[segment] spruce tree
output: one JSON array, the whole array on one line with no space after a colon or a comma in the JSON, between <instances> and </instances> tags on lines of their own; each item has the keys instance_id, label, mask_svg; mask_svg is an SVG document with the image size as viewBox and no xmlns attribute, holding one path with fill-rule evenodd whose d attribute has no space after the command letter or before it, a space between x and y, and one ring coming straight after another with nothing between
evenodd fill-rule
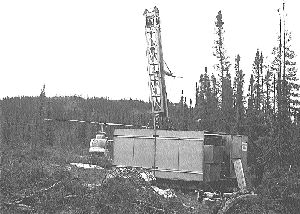
<instances>
[{"instance_id":1,"label":"spruce tree","mask_svg":"<svg viewBox=\"0 0 300 214\"><path fill-rule=\"evenodd\" d=\"M233 101L232 96L231 77L229 69L231 65L224 46L224 28L223 26L224 24L221 10L216 17L215 25L215 29L217 38L214 42L214 50L213 55L217 58L218 62L215 67L218 73L220 85L221 109L222 115L220 119L221 129L227 132L231 131L232 117L233 111L232 113Z\"/></svg>"},{"instance_id":2,"label":"spruce tree","mask_svg":"<svg viewBox=\"0 0 300 214\"><path fill-rule=\"evenodd\" d=\"M295 111L298 111L299 107L299 91L300 87L297 76L297 70L295 58L295 53L291 45L291 41L292 37L290 32L286 32L286 37L284 51L283 48L275 47L274 46L272 54L273 56L273 60L271 65L271 69L277 77L276 84L276 90L277 110L278 120L290 120ZM279 53L281 48L284 52L284 60L283 57L283 53Z\"/></svg>"},{"instance_id":3,"label":"spruce tree","mask_svg":"<svg viewBox=\"0 0 300 214\"><path fill-rule=\"evenodd\" d=\"M240 69L240 59L241 59L239 55L237 55L235 61L235 69L234 88L234 100L235 120L235 132L239 134L241 134L242 128L242 123L244 116L245 111L244 104L243 87L244 89L244 78L245 74L244 74L242 69Z\"/></svg>"},{"instance_id":4,"label":"spruce tree","mask_svg":"<svg viewBox=\"0 0 300 214\"><path fill-rule=\"evenodd\" d=\"M273 88L274 76L269 67L268 67L264 76L264 93L265 97L264 102L264 113L269 116L273 113L274 105L272 101L272 97L273 97L274 100L274 95L272 96L272 95L274 92Z\"/></svg>"},{"instance_id":5,"label":"spruce tree","mask_svg":"<svg viewBox=\"0 0 300 214\"><path fill-rule=\"evenodd\" d=\"M298 111L299 109L299 96L300 98L299 91L300 87L299 82L297 75L298 70L297 70L295 58L296 55L294 51L291 46L290 42L292 38L290 33L287 32L287 38L285 48L285 73L286 75L284 79L284 91L286 106L288 112L290 117L292 115L293 111Z\"/></svg>"},{"instance_id":6,"label":"spruce tree","mask_svg":"<svg viewBox=\"0 0 300 214\"><path fill-rule=\"evenodd\" d=\"M253 77L255 82L254 87L254 101L255 109L259 111L261 110L262 106L262 91L263 83L262 85L263 67L263 56L261 52L260 52L258 48L257 50L253 64Z\"/></svg>"}]
</instances>

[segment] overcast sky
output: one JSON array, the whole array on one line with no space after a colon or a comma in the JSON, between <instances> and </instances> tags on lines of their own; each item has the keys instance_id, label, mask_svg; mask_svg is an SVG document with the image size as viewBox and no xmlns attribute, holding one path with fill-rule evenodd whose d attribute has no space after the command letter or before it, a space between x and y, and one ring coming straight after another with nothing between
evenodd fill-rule
<instances>
[{"instance_id":1,"label":"overcast sky","mask_svg":"<svg viewBox=\"0 0 300 214\"><path fill-rule=\"evenodd\" d=\"M45 83L47 96L63 95L79 95L85 97L108 97L112 99L130 98L148 100L149 94L146 51L145 26L144 10L157 6L160 11L164 59L174 74L185 77L181 79L166 79L167 89L169 99L174 102L179 101L182 89L187 99L194 98L195 84L206 65L211 73L215 60L212 54L213 50L213 42L215 38L214 27L215 18L219 10L222 10L225 32L225 45L232 64L237 53L241 55L241 66L248 79L257 48L263 51L264 56L271 56L272 47L276 44L276 39L278 32L279 17L277 9L281 7L282 0L212 0L208 1L190 0L183 1L165 0L156 1L140 0L113 0L107 1L93 0L85 1L71 0L31 1L1 0L0 5L0 70L1 74L0 93L0 98L16 96L38 96ZM298 0L286 0L287 27L292 33L293 39L292 44L296 54L300 55L300 30L298 21L300 20L299 5ZM296 63L300 64L299 56ZM232 66L231 73L235 73Z\"/></svg>"}]
</instances>

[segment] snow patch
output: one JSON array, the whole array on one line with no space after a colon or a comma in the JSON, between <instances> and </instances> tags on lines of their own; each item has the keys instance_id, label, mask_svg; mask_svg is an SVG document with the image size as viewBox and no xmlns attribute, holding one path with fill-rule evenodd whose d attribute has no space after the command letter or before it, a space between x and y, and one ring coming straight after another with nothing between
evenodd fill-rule
<instances>
[{"instance_id":1,"label":"snow patch","mask_svg":"<svg viewBox=\"0 0 300 214\"><path fill-rule=\"evenodd\" d=\"M155 186L152 186L152 187L154 190L156 192L160 195L164 196L164 198L171 198L176 197L175 193L170 189L168 189L164 190L159 188Z\"/></svg>"}]
</instances>

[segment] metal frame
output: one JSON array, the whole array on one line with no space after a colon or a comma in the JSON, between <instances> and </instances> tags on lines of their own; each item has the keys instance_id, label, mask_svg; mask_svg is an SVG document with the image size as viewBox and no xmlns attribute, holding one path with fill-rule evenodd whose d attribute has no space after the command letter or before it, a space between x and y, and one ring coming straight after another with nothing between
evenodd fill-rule
<instances>
[{"instance_id":1,"label":"metal frame","mask_svg":"<svg viewBox=\"0 0 300 214\"><path fill-rule=\"evenodd\" d=\"M152 113L155 115L158 114L162 116L168 117L167 100L167 96L165 82L165 76L163 56L161 41L161 32L159 12L158 8L154 7L152 11L145 10L144 15L146 18L145 33L147 44L147 49L146 53L148 60L148 64L147 69L149 73L149 77L150 79L149 83L151 94Z\"/></svg>"}]
</instances>

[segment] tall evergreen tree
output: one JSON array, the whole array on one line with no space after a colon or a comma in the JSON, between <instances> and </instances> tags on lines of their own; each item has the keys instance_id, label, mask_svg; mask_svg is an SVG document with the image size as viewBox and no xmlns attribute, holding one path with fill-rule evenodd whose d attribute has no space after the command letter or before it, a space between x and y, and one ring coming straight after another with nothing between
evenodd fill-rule
<instances>
[{"instance_id":1,"label":"tall evergreen tree","mask_svg":"<svg viewBox=\"0 0 300 214\"><path fill-rule=\"evenodd\" d=\"M231 76L229 71L230 65L231 65L224 46L224 28L223 26L224 24L221 10L216 17L215 25L215 29L217 37L214 43L214 50L213 55L219 60L215 67L218 73L220 83L221 105L222 117L220 118L222 126L221 129L228 132L231 131L232 117L233 101L232 97Z\"/></svg>"},{"instance_id":2,"label":"tall evergreen tree","mask_svg":"<svg viewBox=\"0 0 300 214\"><path fill-rule=\"evenodd\" d=\"M273 72L274 77L274 81L273 85L275 90L274 89L275 98L276 102L274 104L276 105L274 109L275 110L274 113L277 113L281 111L282 104L281 100L282 95L281 90L282 79L281 70L281 48L278 47L281 46L281 41L280 43L279 41L279 45L274 47L272 52L273 58L272 62L271 63L271 69ZM278 41L280 40L280 36L278 39Z\"/></svg>"},{"instance_id":3,"label":"tall evergreen tree","mask_svg":"<svg viewBox=\"0 0 300 214\"><path fill-rule=\"evenodd\" d=\"M298 111L299 107L299 96L300 98L299 89L300 89L299 80L297 76L297 70L295 58L296 55L294 51L291 46L290 42L292 38L291 34L290 32L286 32L287 36L285 47L285 60L284 65L285 63L285 70L284 87L285 93L284 91L284 96L286 100L287 110L289 112L289 116L291 116L294 110Z\"/></svg>"},{"instance_id":4,"label":"tall evergreen tree","mask_svg":"<svg viewBox=\"0 0 300 214\"><path fill-rule=\"evenodd\" d=\"M271 69L276 77L277 75L276 88L277 94L276 98L277 102L277 114L280 120L285 118L289 121L293 113L299 109L299 92L300 86L298 82L297 74L297 70L295 58L295 53L291 46L291 33L286 31L286 36L285 43L284 47L274 47L272 52L273 56L273 60L272 62ZM284 53L279 53L281 49ZM277 39L280 40L280 37ZM281 45L281 42L278 43Z\"/></svg>"},{"instance_id":5,"label":"tall evergreen tree","mask_svg":"<svg viewBox=\"0 0 300 214\"><path fill-rule=\"evenodd\" d=\"M198 122L199 126L198 128L204 130L210 129L210 131L212 127L208 124L210 123L209 106L208 107L211 97L211 92L210 81L207 69L205 66L205 70L204 74L201 74L200 77L198 84L198 92L195 109L195 118Z\"/></svg>"},{"instance_id":6,"label":"tall evergreen tree","mask_svg":"<svg viewBox=\"0 0 300 214\"><path fill-rule=\"evenodd\" d=\"M269 66L266 71L266 73L264 77L264 92L263 92L265 96L264 103L264 112L267 116L268 115L272 114L274 106L274 102L272 102L272 96L274 100L274 95L272 95L274 92L273 86L274 78L273 74L270 69ZM273 104L273 108L272 106Z\"/></svg>"},{"instance_id":7,"label":"tall evergreen tree","mask_svg":"<svg viewBox=\"0 0 300 214\"><path fill-rule=\"evenodd\" d=\"M255 95L254 96L254 101L255 109L257 110L261 110L262 106L263 102L262 104L263 97L262 99L263 83L263 78L262 80L263 74L263 57L262 53L258 50L257 50L253 64L253 78L255 79L254 90Z\"/></svg>"},{"instance_id":8,"label":"tall evergreen tree","mask_svg":"<svg viewBox=\"0 0 300 214\"><path fill-rule=\"evenodd\" d=\"M242 69L240 69L240 59L241 59L239 55L237 55L235 61L235 69L234 88L234 100L235 120L235 132L241 134L242 128L242 123L244 116L245 111L244 104L243 87L244 89L244 76L245 76Z\"/></svg>"}]
</instances>

